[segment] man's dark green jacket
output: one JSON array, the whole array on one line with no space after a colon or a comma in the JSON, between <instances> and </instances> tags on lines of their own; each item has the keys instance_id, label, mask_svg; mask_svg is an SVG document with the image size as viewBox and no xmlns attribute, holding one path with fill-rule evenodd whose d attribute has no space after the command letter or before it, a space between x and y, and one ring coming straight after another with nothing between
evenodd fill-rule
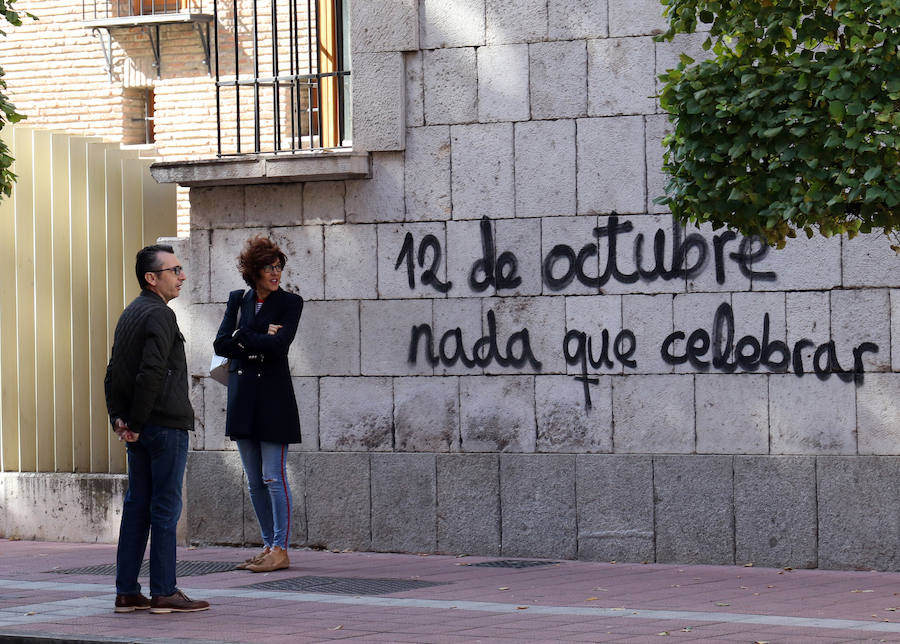
<instances>
[{"instance_id":1,"label":"man's dark green jacket","mask_svg":"<svg viewBox=\"0 0 900 644\"><path fill-rule=\"evenodd\" d=\"M122 419L132 431L140 432L144 425L151 424L179 429L192 430L194 426L194 414L189 400L188 377L185 353L184 338L179 329L174 311L168 307L161 297L149 290L144 290L125 309L118 320L110 359L105 376L105 394L111 424L118 418Z\"/></svg>"}]
</instances>

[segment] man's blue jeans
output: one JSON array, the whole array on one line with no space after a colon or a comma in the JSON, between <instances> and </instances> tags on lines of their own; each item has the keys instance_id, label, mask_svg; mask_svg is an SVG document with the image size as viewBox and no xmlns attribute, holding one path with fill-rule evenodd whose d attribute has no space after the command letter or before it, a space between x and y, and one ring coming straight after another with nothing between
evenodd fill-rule
<instances>
[{"instance_id":1,"label":"man's blue jeans","mask_svg":"<svg viewBox=\"0 0 900 644\"><path fill-rule=\"evenodd\" d=\"M150 596L165 596L176 592L176 527L182 508L182 486L189 442L188 431L147 424L140 433L138 441L127 444L128 482L120 528L117 557L116 593L121 594L138 594L142 589L137 579L149 538L152 534L150 545Z\"/></svg>"},{"instance_id":2,"label":"man's blue jeans","mask_svg":"<svg viewBox=\"0 0 900 644\"><path fill-rule=\"evenodd\" d=\"M263 542L266 547L276 546L287 548L290 536L290 526L292 503L292 497L286 474L286 462L287 448L286 444L245 439L237 439L236 441L248 483L250 498L260 526Z\"/></svg>"}]
</instances>

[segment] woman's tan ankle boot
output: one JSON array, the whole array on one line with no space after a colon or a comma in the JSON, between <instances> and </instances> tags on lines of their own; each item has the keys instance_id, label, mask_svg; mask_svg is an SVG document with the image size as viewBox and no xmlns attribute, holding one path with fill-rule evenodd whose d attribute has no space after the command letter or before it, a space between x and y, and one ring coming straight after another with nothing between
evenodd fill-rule
<instances>
[{"instance_id":1,"label":"woman's tan ankle boot","mask_svg":"<svg viewBox=\"0 0 900 644\"><path fill-rule=\"evenodd\" d=\"M270 552L263 557L262 560L247 565L246 569L255 572L269 572L288 568L290 564L288 555L286 550L278 546L273 546Z\"/></svg>"},{"instance_id":2,"label":"woman's tan ankle boot","mask_svg":"<svg viewBox=\"0 0 900 644\"><path fill-rule=\"evenodd\" d=\"M254 555L236 566L236 569L247 569L249 565L259 563L270 552L270 548L267 545L262 551Z\"/></svg>"}]
</instances>

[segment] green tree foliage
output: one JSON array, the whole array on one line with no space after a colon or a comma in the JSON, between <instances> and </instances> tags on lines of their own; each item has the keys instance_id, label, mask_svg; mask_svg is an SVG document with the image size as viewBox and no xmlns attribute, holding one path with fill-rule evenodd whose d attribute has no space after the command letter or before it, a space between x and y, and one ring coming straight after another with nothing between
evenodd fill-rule
<instances>
[{"instance_id":1,"label":"green tree foliage","mask_svg":"<svg viewBox=\"0 0 900 644\"><path fill-rule=\"evenodd\" d=\"M699 21L712 26L703 47L715 55L699 64L683 55L677 68L662 75L661 105L669 114L674 131L664 139L664 170L670 177L663 196L657 199L682 221L711 222L715 228L725 225L780 247L800 229L808 235L883 231L897 242L900 219L900 0L662 0L671 28L657 39L670 40L677 34L694 32Z\"/></svg>"},{"instance_id":2,"label":"green tree foliage","mask_svg":"<svg viewBox=\"0 0 900 644\"><path fill-rule=\"evenodd\" d=\"M17 176L9 169L14 160L6 143L0 140L0 191L7 196L11 195L12 188ZM15 123L26 117L17 112L15 107L8 99L6 95L7 84L3 79L4 73L0 68L0 131L8 123ZM17 26L22 25L22 17L13 7L15 0L0 0L0 14L10 25ZM0 36L6 36L6 32L0 29ZM32 14L26 13L29 18L36 19Z\"/></svg>"}]
</instances>

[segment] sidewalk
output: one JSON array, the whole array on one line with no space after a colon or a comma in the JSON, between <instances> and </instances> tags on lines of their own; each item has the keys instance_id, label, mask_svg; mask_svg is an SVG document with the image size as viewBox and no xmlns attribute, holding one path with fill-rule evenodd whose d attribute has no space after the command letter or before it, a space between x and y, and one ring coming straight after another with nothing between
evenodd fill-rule
<instances>
[{"instance_id":1,"label":"sidewalk","mask_svg":"<svg viewBox=\"0 0 900 644\"><path fill-rule=\"evenodd\" d=\"M115 545L10 541L0 539L0 642L185 642L311 643L336 641L409 643L516 642L664 642L762 642L777 643L900 642L900 573L787 570L751 567L650 565L490 558L291 550L292 568L263 575L227 569L256 551L236 548L179 548L179 586L192 598L210 600L210 611L187 614L152 615L145 611L125 614L113 613Z\"/></svg>"}]
</instances>

